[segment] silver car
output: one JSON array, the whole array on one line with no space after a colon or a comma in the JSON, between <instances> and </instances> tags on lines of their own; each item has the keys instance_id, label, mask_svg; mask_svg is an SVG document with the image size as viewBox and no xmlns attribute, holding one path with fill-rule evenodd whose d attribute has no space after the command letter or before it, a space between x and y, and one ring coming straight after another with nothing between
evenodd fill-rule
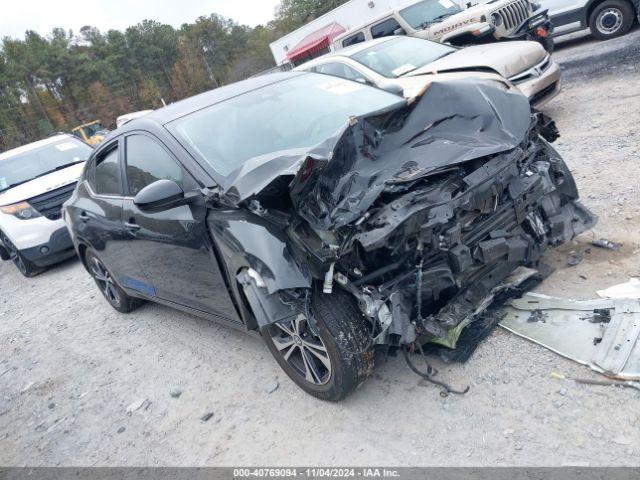
<instances>
[{"instance_id":1,"label":"silver car","mask_svg":"<svg viewBox=\"0 0 640 480\"><path fill-rule=\"evenodd\" d=\"M538 109L558 94L561 88L560 68L539 43L528 41L496 43L459 48L412 37L394 36L357 44L314 59L296 68L300 70L312 71L350 79L400 93L409 98L419 95L430 81L430 75L447 73L462 76L489 74L502 76L529 98L530 104Z\"/></svg>"}]
</instances>

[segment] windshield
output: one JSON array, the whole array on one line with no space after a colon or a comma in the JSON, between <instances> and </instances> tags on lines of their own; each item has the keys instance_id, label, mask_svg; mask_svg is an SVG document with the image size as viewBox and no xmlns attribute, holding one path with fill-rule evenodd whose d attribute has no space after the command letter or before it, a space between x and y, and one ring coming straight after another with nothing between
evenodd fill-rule
<instances>
[{"instance_id":1,"label":"windshield","mask_svg":"<svg viewBox=\"0 0 640 480\"><path fill-rule=\"evenodd\" d=\"M455 51L451 46L411 37L399 37L380 43L351 56L351 58L383 76L389 78L397 78Z\"/></svg>"},{"instance_id":2,"label":"windshield","mask_svg":"<svg viewBox=\"0 0 640 480\"><path fill-rule=\"evenodd\" d=\"M425 28L428 24L439 21L446 17L462 11L459 5L450 0L424 0L401 10L400 15L415 29Z\"/></svg>"},{"instance_id":3,"label":"windshield","mask_svg":"<svg viewBox=\"0 0 640 480\"><path fill-rule=\"evenodd\" d=\"M403 102L398 96L359 83L319 74L306 74L287 81L283 81L260 88L192 113L170 123L167 127L191 152L211 166L219 174L227 176L249 159L263 155L296 149L313 147L335 134L352 117L375 111Z\"/></svg>"},{"instance_id":4,"label":"windshield","mask_svg":"<svg viewBox=\"0 0 640 480\"><path fill-rule=\"evenodd\" d=\"M82 142L70 137L66 137L59 140L25 152L12 155L0 160L0 192L26 182L35 178L87 159L93 151L91 147Z\"/></svg>"}]
</instances>

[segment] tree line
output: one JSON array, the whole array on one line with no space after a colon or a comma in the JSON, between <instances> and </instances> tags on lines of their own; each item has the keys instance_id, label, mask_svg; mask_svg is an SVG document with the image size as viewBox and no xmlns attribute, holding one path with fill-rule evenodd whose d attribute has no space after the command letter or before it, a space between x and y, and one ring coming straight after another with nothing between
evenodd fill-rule
<instances>
[{"instance_id":1,"label":"tree line","mask_svg":"<svg viewBox=\"0 0 640 480\"><path fill-rule=\"evenodd\" d=\"M282 0L271 22L251 28L213 13L177 28L152 20L145 20L122 31L110 30L103 32L92 26L85 26L76 33L59 28L44 36L34 31L27 31L23 39L4 38L0 45L0 151L37 140L57 131L67 131L84 122L100 119L105 127L114 129L116 116L133 111L158 108L168 103L245 78L275 66L269 47L270 43L345 2L347 0Z\"/></svg>"}]
</instances>

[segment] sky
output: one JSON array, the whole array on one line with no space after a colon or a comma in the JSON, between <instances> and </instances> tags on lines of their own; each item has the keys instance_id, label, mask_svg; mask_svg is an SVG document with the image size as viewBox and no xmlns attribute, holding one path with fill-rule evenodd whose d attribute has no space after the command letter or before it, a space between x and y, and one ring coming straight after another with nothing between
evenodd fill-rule
<instances>
[{"instance_id":1,"label":"sky","mask_svg":"<svg viewBox=\"0 0 640 480\"><path fill-rule=\"evenodd\" d=\"M178 27L185 22L193 22L197 17L214 13L230 18L241 24L252 26L263 24L272 19L279 0L99 0L95 1L59 0L0 0L0 38L7 36L23 39L25 30L33 30L45 36L55 27L61 27L67 30L71 29L77 34L82 26L89 25L97 27L102 31L113 29L123 30L128 26L136 24L144 19L152 19Z\"/></svg>"}]
</instances>

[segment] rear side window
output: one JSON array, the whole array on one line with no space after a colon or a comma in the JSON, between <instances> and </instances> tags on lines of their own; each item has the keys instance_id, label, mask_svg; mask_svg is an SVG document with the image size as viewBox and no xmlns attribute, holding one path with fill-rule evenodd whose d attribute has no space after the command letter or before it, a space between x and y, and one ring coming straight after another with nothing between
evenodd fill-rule
<instances>
[{"instance_id":1,"label":"rear side window","mask_svg":"<svg viewBox=\"0 0 640 480\"><path fill-rule=\"evenodd\" d=\"M120 165L118 152L118 148L114 148L97 159L94 167L90 173L89 180L97 194L118 195L122 194L121 184Z\"/></svg>"},{"instance_id":2,"label":"rear side window","mask_svg":"<svg viewBox=\"0 0 640 480\"><path fill-rule=\"evenodd\" d=\"M401 28L400 24L392 17L377 24L371 27L371 34L373 38L377 38L394 35L395 31Z\"/></svg>"},{"instance_id":3,"label":"rear side window","mask_svg":"<svg viewBox=\"0 0 640 480\"><path fill-rule=\"evenodd\" d=\"M345 47L359 43L363 42L365 41L365 37L364 32L359 32L356 34L348 37L343 40L342 41L342 46Z\"/></svg>"},{"instance_id":4,"label":"rear side window","mask_svg":"<svg viewBox=\"0 0 640 480\"><path fill-rule=\"evenodd\" d=\"M135 195L146 186L160 179L166 179L174 181L184 189L191 189L194 182L177 162L153 139L145 135L131 135L126 138L126 166L127 180L130 194Z\"/></svg>"}]
</instances>

